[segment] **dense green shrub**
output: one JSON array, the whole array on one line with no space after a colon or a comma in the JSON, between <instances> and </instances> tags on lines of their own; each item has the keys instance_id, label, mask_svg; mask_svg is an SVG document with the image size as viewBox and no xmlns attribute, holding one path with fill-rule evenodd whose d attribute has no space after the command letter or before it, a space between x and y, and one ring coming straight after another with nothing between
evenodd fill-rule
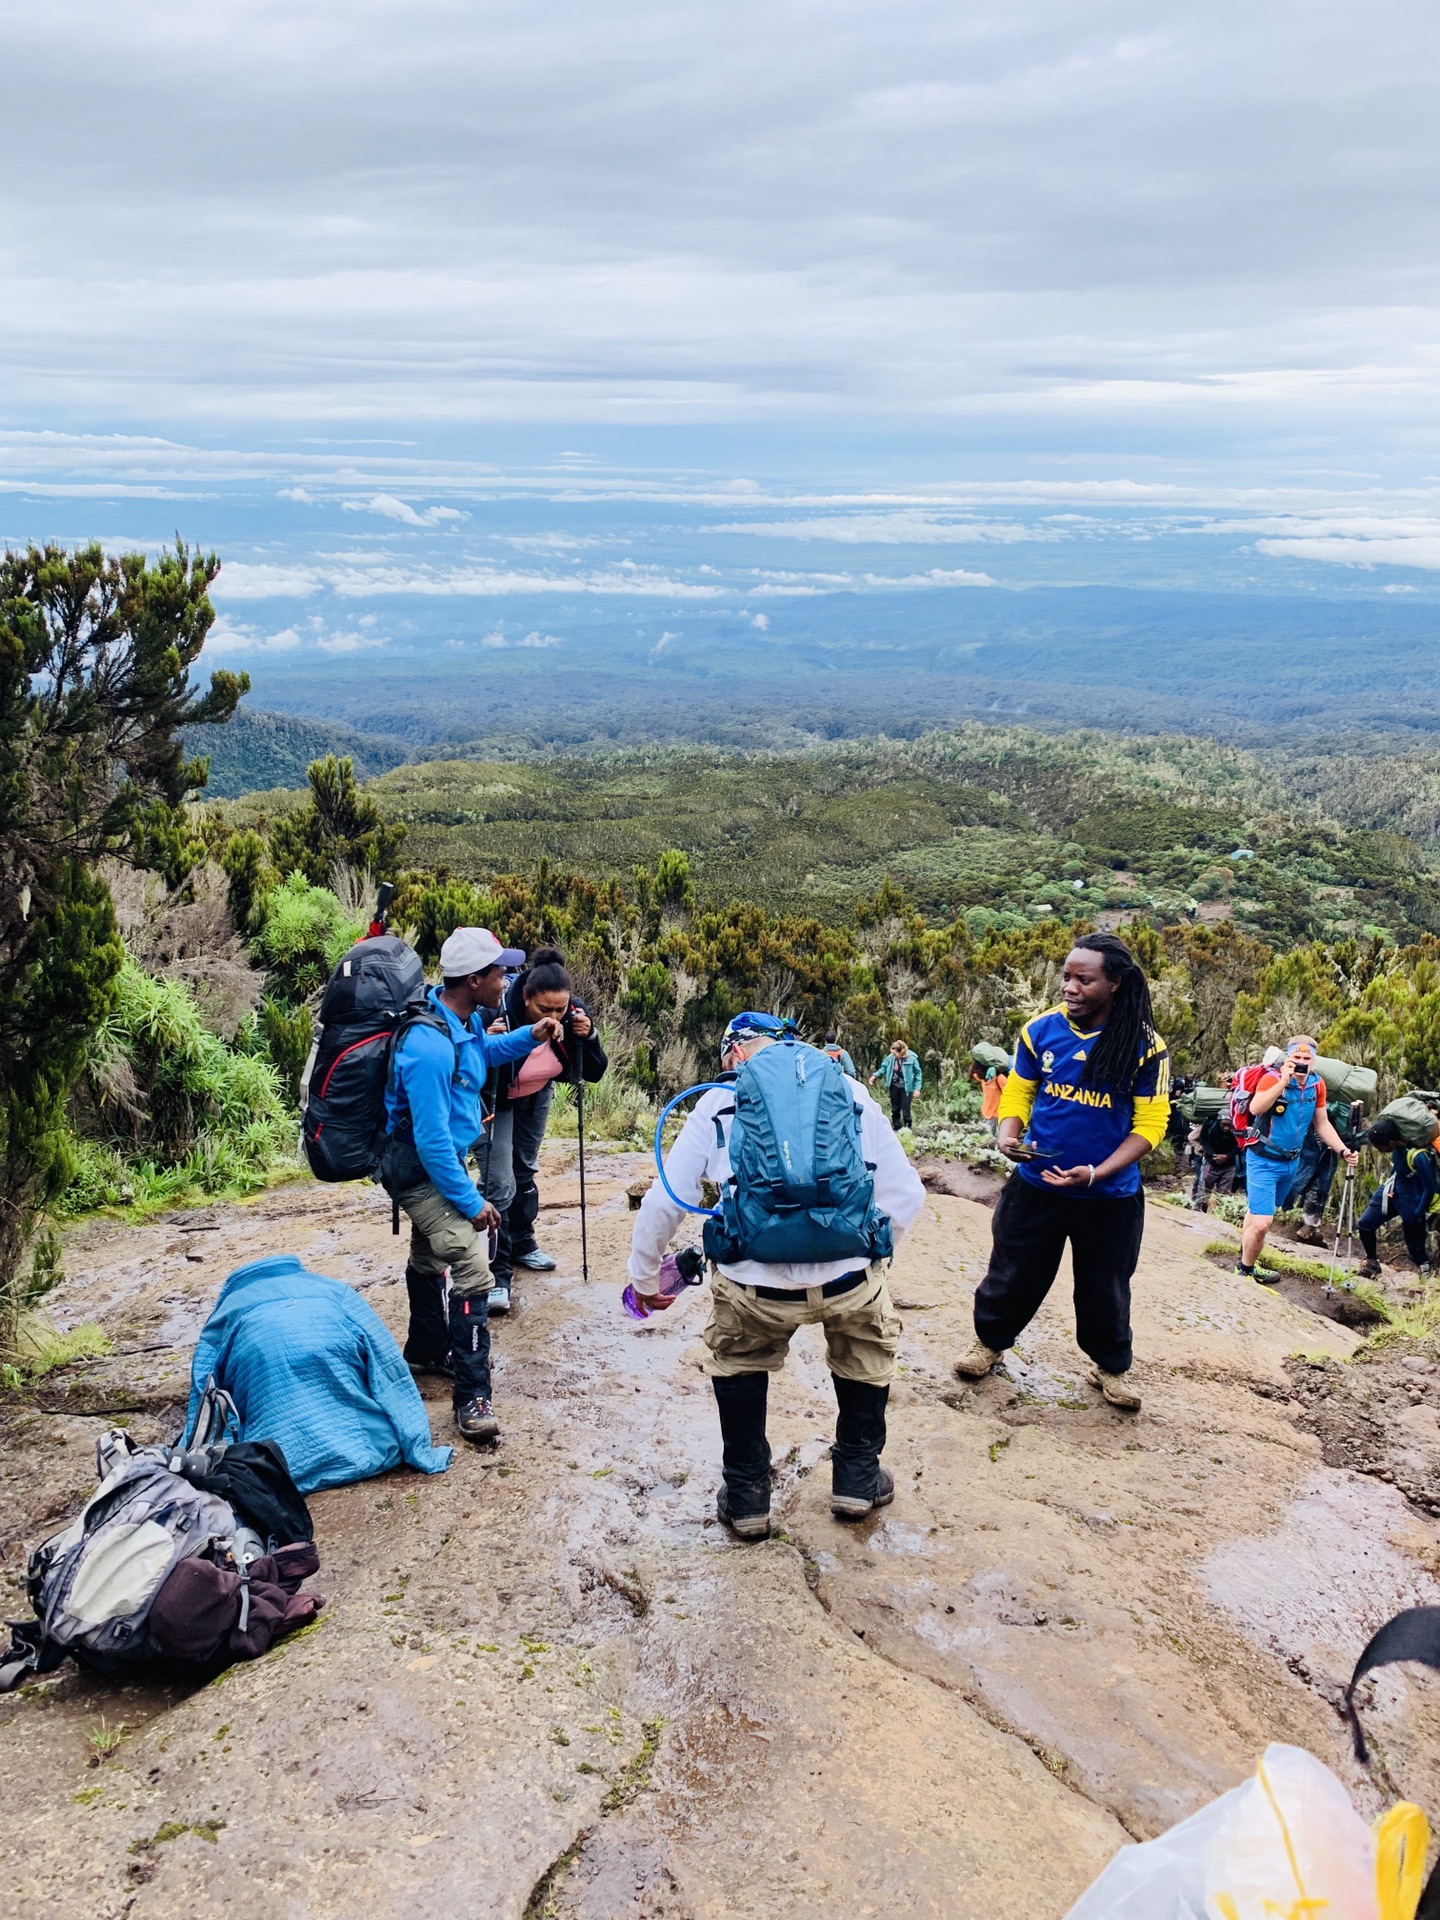
<instances>
[{"instance_id":1,"label":"dense green shrub","mask_svg":"<svg viewBox=\"0 0 1440 1920\"><path fill-rule=\"evenodd\" d=\"M297 869L265 899L263 918L255 942L256 953L272 975L272 988L293 1004L304 1000L323 986L335 964L365 931L359 916L346 911L330 889L310 883Z\"/></svg>"}]
</instances>

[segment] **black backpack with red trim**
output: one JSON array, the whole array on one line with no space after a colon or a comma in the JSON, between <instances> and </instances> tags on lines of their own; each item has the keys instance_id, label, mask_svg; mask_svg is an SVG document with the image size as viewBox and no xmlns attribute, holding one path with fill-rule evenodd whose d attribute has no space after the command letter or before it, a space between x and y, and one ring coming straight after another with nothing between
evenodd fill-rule
<instances>
[{"instance_id":1,"label":"black backpack with red trim","mask_svg":"<svg viewBox=\"0 0 1440 1920\"><path fill-rule=\"evenodd\" d=\"M425 1024L449 1031L426 1001L423 963L413 949L396 935L386 933L360 941L334 968L319 1009L319 1029L301 1085L302 1144L314 1177L328 1183L373 1177L386 1143L385 1094L395 1047L411 1025Z\"/></svg>"}]
</instances>

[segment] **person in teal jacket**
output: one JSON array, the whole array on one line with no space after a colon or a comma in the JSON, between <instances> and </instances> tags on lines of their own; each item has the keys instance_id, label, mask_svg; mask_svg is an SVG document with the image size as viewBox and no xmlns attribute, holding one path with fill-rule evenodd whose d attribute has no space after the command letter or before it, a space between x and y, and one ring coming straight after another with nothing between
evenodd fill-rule
<instances>
[{"instance_id":1,"label":"person in teal jacket","mask_svg":"<svg viewBox=\"0 0 1440 1920\"><path fill-rule=\"evenodd\" d=\"M889 1088L892 1128L896 1131L911 1125L911 1106L914 1094L922 1087L923 1075L920 1060L909 1048L903 1039L897 1039L877 1070L871 1077L871 1083L881 1082Z\"/></svg>"}]
</instances>

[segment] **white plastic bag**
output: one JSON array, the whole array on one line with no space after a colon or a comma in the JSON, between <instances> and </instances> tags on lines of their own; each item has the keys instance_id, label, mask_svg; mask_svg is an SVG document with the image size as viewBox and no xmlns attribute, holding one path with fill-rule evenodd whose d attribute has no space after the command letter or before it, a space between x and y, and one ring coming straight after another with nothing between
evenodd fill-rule
<instances>
[{"instance_id":1,"label":"white plastic bag","mask_svg":"<svg viewBox=\"0 0 1440 1920\"><path fill-rule=\"evenodd\" d=\"M1424 1813L1405 1802L1391 1809L1373 1832L1356 1814L1344 1786L1323 1764L1301 1749L1276 1743L1267 1749L1253 1777L1159 1838L1121 1852L1071 1910L1066 1920L1413 1920L1420 1894L1429 1835Z\"/></svg>"}]
</instances>

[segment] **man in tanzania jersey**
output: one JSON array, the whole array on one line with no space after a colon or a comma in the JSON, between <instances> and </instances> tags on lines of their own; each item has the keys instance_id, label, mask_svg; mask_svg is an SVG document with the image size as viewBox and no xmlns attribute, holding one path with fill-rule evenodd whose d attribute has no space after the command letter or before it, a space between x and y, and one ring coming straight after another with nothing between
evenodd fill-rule
<instances>
[{"instance_id":1,"label":"man in tanzania jersey","mask_svg":"<svg viewBox=\"0 0 1440 1920\"><path fill-rule=\"evenodd\" d=\"M1153 1026L1148 986L1128 947L1112 934L1094 934L1079 938L1064 964L1061 1005L1028 1021L1017 1044L1014 1067L999 1106L999 1146L1017 1164L994 1212L992 1261L975 1297L975 1344L956 1362L956 1373L976 1379L987 1373L1035 1316L1055 1279L1067 1240L1072 1254L1077 1341L1094 1364L1091 1378L1111 1404L1132 1410L1140 1406L1140 1394L1126 1377L1131 1367L1130 1284L1139 1256L1145 1212L1138 1161L1165 1136L1169 1113L1169 1057Z\"/></svg>"}]
</instances>

